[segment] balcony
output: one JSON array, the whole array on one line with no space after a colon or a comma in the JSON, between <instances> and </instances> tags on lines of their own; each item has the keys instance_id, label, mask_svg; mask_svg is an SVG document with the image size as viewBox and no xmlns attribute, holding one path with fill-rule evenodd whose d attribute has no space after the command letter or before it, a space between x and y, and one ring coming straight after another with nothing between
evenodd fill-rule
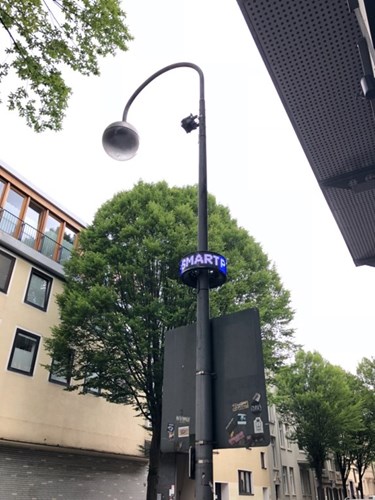
<instances>
[{"instance_id":1,"label":"balcony","mask_svg":"<svg viewBox=\"0 0 375 500\"><path fill-rule=\"evenodd\" d=\"M6 210L0 208L0 233L2 231L7 234L52 260L61 264L62 264L70 258L73 245L66 241L66 246L61 245L56 242L57 235L54 231L50 231L50 236L39 231L35 228L23 221Z\"/></svg>"}]
</instances>

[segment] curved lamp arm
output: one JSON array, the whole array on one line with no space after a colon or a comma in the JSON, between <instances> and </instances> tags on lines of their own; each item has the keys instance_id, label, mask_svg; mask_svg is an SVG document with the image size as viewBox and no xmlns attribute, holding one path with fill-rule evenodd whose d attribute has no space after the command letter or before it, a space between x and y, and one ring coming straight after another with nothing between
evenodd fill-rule
<instances>
[{"instance_id":1,"label":"curved lamp arm","mask_svg":"<svg viewBox=\"0 0 375 500\"><path fill-rule=\"evenodd\" d=\"M123 113L123 121L126 122L129 109L135 99L144 88L155 79L161 75L171 70L182 67L188 67L193 69L198 72L200 80L200 100L204 100L204 76L202 70L196 65L192 63L186 62L182 62L169 65L163 68L156 72L152 75L139 86L129 99L125 106Z\"/></svg>"}]
</instances>

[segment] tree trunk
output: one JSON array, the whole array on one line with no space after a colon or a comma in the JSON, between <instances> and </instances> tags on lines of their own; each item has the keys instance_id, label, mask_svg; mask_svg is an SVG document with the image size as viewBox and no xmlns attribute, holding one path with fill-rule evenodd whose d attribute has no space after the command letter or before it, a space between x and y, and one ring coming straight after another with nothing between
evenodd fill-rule
<instances>
[{"instance_id":1,"label":"tree trunk","mask_svg":"<svg viewBox=\"0 0 375 500\"><path fill-rule=\"evenodd\" d=\"M153 430L150 448L149 453L149 464L147 486L147 500L156 500L157 496L157 488L159 475L160 457L160 425L153 429Z\"/></svg>"},{"instance_id":2,"label":"tree trunk","mask_svg":"<svg viewBox=\"0 0 375 500\"><path fill-rule=\"evenodd\" d=\"M344 499L347 495L347 483L346 479L342 479L342 487L343 497Z\"/></svg>"},{"instance_id":3,"label":"tree trunk","mask_svg":"<svg viewBox=\"0 0 375 500\"><path fill-rule=\"evenodd\" d=\"M317 488L318 500L325 500L325 498L323 486L322 473L321 469L316 469L315 472L316 472L317 484Z\"/></svg>"},{"instance_id":4,"label":"tree trunk","mask_svg":"<svg viewBox=\"0 0 375 500\"><path fill-rule=\"evenodd\" d=\"M358 478L358 483L357 488L360 492L361 496L361 498L364 498L363 489L363 477L366 469L366 465L360 460L357 460L357 464Z\"/></svg>"},{"instance_id":5,"label":"tree trunk","mask_svg":"<svg viewBox=\"0 0 375 500\"><path fill-rule=\"evenodd\" d=\"M363 499L364 497L363 488L362 475L359 475L358 488L359 491L361 496L359 497Z\"/></svg>"}]
</instances>

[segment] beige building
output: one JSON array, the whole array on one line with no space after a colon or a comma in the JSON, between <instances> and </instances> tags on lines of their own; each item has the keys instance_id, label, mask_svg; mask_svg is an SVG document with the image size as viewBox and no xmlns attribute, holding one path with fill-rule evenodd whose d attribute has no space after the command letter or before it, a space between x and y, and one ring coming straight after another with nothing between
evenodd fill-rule
<instances>
[{"instance_id":1,"label":"beige building","mask_svg":"<svg viewBox=\"0 0 375 500\"><path fill-rule=\"evenodd\" d=\"M375 496L375 465L374 463L365 470L362 480L364 496L365 499L371 496ZM347 480L348 498L361 498L358 488L359 475L357 470L353 465Z\"/></svg>"},{"instance_id":2,"label":"beige building","mask_svg":"<svg viewBox=\"0 0 375 500\"><path fill-rule=\"evenodd\" d=\"M213 457L214 470L215 492L217 500L237 500L242 499L244 495L248 495L258 500L271 500L271 478L269 466L269 460L266 446L249 449L225 449L215 450Z\"/></svg>"},{"instance_id":3,"label":"beige building","mask_svg":"<svg viewBox=\"0 0 375 500\"><path fill-rule=\"evenodd\" d=\"M76 243L84 224L35 188L4 164L0 167L0 391L2 398L0 409L0 440L21 443L29 443L83 450L93 450L141 459L144 455L140 449L147 437L140 418L135 418L133 410L129 407L109 403L93 394L81 395L63 390L69 381L48 371L43 365L52 363L44 348L44 341L50 334L51 327L60 321L55 296L62 291L64 279L63 263L69 256Z\"/></svg>"}]
</instances>

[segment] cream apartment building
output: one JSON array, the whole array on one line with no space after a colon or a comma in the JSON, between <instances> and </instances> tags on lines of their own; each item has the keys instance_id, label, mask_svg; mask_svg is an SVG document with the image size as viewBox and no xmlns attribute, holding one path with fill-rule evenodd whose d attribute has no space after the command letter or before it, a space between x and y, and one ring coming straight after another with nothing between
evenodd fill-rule
<instances>
[{"instance_id":1,"label":"cream apartment building","mask_svg":"<svg viewBox=\"0 0 375 500\"><path fill-rule=\"evenodd\" d=\"M80 231L84 228L84 223L54 202L2 162L0 166L0 391L2 402L0 406L0 444L8 443L40 445L62 449L94 451L146 462L141 448L148 437L141 419L136 417L131 407L109 403L94 394L81 395L63 390L70 382L43 367L53 362L44 350L44 341L50 334L50 329L60 321L55 297L62 291L64 280L63 262L69 258L71 251L77 243Z\"/></svg>"}]
</instances>

